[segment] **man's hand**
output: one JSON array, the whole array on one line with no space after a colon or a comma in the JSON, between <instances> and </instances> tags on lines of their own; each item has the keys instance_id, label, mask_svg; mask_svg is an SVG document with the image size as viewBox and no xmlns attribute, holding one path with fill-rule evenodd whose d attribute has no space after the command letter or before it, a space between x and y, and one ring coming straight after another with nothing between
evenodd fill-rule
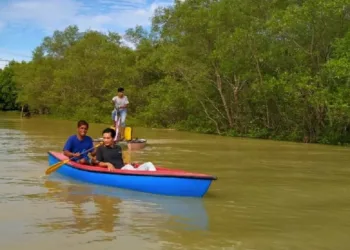
<instances>
[{"instance_id":1,"label":"man's hand","mask_svg":"<svg viewBox=\"0 0 350 250\"><path fill-rule=\"evenodd\" d=\"M110 163L106 163L108 170L111 171L115 169L113 165Z\"/></svg>"},{"instance_id":2,"label":"man's hand","mask_svg":"<svg viewBox=\"0 0 350 250\"><path fill-rule=\"evenodd\" d=\"M79 157L81 155L78 151L78 153L74 153L72 154L74 158L75 157Z\"/></svg>"},{"instance_id":3,"label":"man's hand","mask_svg":"<svg viewBox=\"0 0 350 250\"><path fill-rule=\"evenodd\" d=\"M93 157L97 156L96 155L96 150L97 152L96 148L89 154Z\"/></svg>"}]
</instances>

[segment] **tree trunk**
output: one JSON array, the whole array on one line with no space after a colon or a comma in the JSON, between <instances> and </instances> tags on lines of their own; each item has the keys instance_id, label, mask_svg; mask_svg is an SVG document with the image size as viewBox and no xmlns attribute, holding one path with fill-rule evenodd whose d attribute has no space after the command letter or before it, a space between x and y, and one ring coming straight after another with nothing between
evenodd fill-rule
<instances>
[{"instance_id":1,"label":"tree trunk","mask_svg":"<svg viewBox=\"0 0 350 250\"><path fill-rule=\"evenodd\" d=\"M229 127L232 128L234 123L232 117L230 113L229 106L228 108L227 102L222 90L222 80L220 75L216 67L214 65L215 69L216 81L217 88L221 98L226 114L228 122L229 122Z\"/></svg>"}]
</instances>

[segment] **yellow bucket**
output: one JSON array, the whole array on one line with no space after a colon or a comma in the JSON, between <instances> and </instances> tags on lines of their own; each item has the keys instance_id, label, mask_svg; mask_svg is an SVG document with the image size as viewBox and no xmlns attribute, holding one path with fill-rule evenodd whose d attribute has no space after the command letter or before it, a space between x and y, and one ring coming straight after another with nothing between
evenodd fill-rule
<instances>
[{"instance_id":1,"label":"yellow bucket","mask_svg":"<svg viewBox=\"0 0 350 250\"><path fill-rule=\"evenodd\" d=\"M132 128L130 127L125 127L124 133L124 137L126 141L130 141L132 138Z\"/></svg>"}]
</instances>

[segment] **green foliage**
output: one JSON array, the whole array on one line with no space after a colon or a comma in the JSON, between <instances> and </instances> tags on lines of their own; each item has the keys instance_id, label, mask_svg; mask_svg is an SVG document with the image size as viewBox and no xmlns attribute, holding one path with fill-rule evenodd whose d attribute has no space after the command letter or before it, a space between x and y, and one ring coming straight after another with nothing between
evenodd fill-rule
<instances>
[{"instance_id":1,"label":"green foliage","mask_svg":"<svg viewBox=\"0 0 350 250\"><path fill-rule=\"evenodd\" d=\"M140 122L146 126L173 128L204 133L214 133L231 136L245 136L270 139L340 144L347 144L350 140L350 3L346 0L278 0L274 1L258 0L223 0L219 1L199 0L183 1L175 1L173 6L157 9L152 20L152 28L149 33L140 26L126 30L125 40L133 45L134 49L124 46L120 34L112 33L105 34L93 31L80 32L76 26L69 26L63 31L55 31L51 37L46 37L41 45L33 51L33 61L10 66L12 73L0 73L1 86L14 86L9 103L14 103L13 96L19 104L28 104L33 111L74 119L84 118L92 122L109 122L112 109L111 99L119 86L123 86L130 101L128 122L134 124ZM7 95L1 93L0 99Z\"/></svg>"},{"instance_id":2,"label":"green foliage","mask_svg":"<svg viewBox=\"0 0 350 250\"><path fill-rule=\"evenodd\" d=\"M18 109L18 106L16 102L17 96L17 90L16 85L14 81L14 69L15 62L9 62L11 63L2 70L0 68L0 110L5 111L13 110Z\"/></svg>"}]
</instances>

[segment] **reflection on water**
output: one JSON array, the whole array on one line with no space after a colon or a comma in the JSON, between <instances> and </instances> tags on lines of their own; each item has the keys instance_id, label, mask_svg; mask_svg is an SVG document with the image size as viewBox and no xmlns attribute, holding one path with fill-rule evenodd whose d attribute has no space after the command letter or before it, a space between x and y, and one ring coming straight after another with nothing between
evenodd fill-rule
<instances>
[{"instance_id":1,"label":"reflection on water","mask_svg":"<svg viewBox=\"0 0 350 250\"><path fill-rule=\"evenodd\" d=\"M152 223L161 222L164 227L174 228L186 230L206 230L208 226L208 221L207 214L202 199L167 197L106 187L91 185L86 185L75 182L70 182L56 173L43 183L48 190L47 194L31 195L27 198L34 199L40 199L47 200L52 199L61 202L66 202L72 206L71 208L75 219L75 223L61 221L55 222L51 222L39 226L45 226L56 230L58 225L62 228L74 228L81 232L96 230L102 230L108 232L113 232L117 224L128 216L137 221L138 227L143 220L146 226L150 223L148 219L152 218Z\"/></svg>"},{"instance_id":2,"label":"reflection on water","mask_svg":"<svg viewBox=\"0 0 350 250\"><path fill-rule=\"evenodd\" d=\"M67 202L71 207L74 220L70 219L66 221L59 220L55 221L49 221L38 226L49 228L52 230L68 229L78 233L84 233L95 230L102 230L106 232L113 232L115 221L119 213L118 203L120 203L120 200L114 197L89 196L84 194L86 187L76 185L64 186L59 182L49 181L45 181L44 185L49 191L41 197L45 199L53 199L59 202ZM83 205L89 205L90 201L94 204L97 212L92 213L86 212ZM29 198L39 198L34 196L32 196Z\"/></svg>"}]
</instances>

